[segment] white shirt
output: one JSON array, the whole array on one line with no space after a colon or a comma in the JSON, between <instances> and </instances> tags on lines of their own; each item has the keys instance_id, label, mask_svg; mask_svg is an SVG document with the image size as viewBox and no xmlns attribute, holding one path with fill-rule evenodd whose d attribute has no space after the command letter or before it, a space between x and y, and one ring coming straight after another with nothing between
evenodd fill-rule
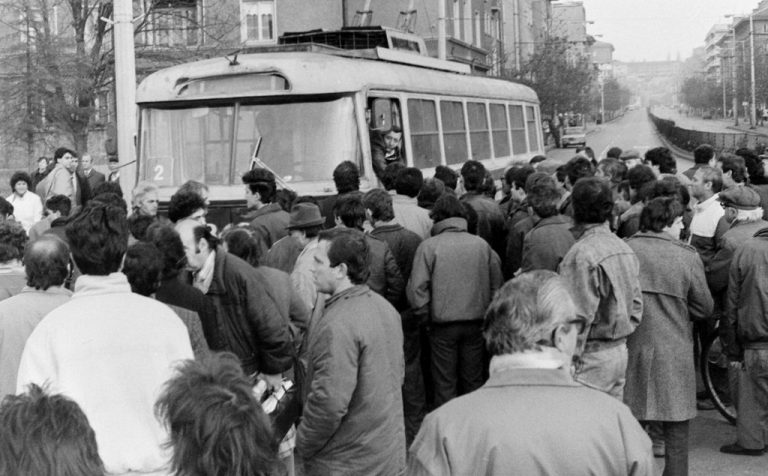
<instances>
[{"instance_id":1,"label":"white shirt","mask_svg":"<svg viewBox=\"0 0 768 476\"><path fill-rule=\"evenodd\" d=\"M719 193L717 193L708 199L696 205L694 210L695 212L692 218L691 227L691 236L695 235L704 238L710 238L714 237L718 222L724 214L724 210L718 201Z\"/></svg>"},{"instance_id":2,"label":"white shirt","mask_svg":"<svg viewBox=\"0 0 768 476\"><path fill-rule=\"evenodd\" d=\"M399 194L393 195L393 209L395 217L395 221L407 229L414 232L423 239L431 237L431 231L433 224L432 220L429 215L429 211L418 206L417 198L414 198Z\"/></svg>"},{"instance_id":3,"label":"white shirt","mask_svg":"<svg viewBox=\"0 0 768 476\"><path fill-rule=\"evenodd\" d=\"M29 383L50 384L50 393L62 393L78 403L86 415L95 433L100 455L109 473L150 472L165 468L170 454L161 446L169 439L165 428L155 417L153 407L164 385L174 374L174 365L185 359L192 359L193 355L186 327L172 310L158 301L132 293L126 277L120 272L106 276L83 275L78 279L71 300L46 315L31 334L23 351L18 375L17 392L21 394Z\"/></svg>"},{"instance_id":4,"label":"white shirt","mask_svg":"<svg viewBox=\"0 0 768 476\"><path fill-rule=\"evenodd\" d=\"M24 230L28 233L31 226L42 219L43 209L42 199L32 191L28 191L22 196L13 193L6 198L14 206L14 216L19 223L23 226Z\"/></svg>"}]
</instances>

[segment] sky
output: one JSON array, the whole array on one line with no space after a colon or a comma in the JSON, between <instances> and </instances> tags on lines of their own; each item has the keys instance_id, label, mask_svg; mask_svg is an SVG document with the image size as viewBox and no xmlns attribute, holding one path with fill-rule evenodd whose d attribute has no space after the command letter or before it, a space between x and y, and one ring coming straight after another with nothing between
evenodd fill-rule
<instances>
[{"instance_id":1,"label":"sky","mask_svg":"<svg viewBox=\"0 0 768 476\"><path fill-rule=\"evenodd\" d=\"M751 12L758 4L760 0L583 0L587 21L595 22L586 26L589 35L603 35L597 39L614 44L614 59L621 61L648 61L676 59L679 53L680 60L688 58L695 47L704 46L705 37L710 28L717 23L730 23L732 19L725 19L726 14L742 15Z\"/></svg>"}]
</instances>

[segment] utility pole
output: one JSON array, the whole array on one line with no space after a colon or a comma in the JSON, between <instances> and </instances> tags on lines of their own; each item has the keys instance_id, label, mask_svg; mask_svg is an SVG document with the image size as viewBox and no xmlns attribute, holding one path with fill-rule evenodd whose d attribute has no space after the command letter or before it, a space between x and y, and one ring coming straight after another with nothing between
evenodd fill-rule
<instances>
[{"instance_id":1,"label":"utility pole","mask_svg":"<svg viewBox=\"0 0 768 476\"><path fill-rule=\"evenodd\" d=\"M437 22L438 38L438 59L442 60L446 60L447 55L446 34L446 0L438 0L438 18Z\"/></svg>"},{"instance_id":2,"label":"utility pole","mask_svg":"<svg viewBox=\"0 0 768 476\"><path fill-rule=\"evenodd\" d=\"M114 0L113 11L114 24L113 28L115 59L115 75L117 134L118 158L121 165L121 185L124 190L129 190L133 187L136 177L134 140L136 123L136 83L134 37L132 0Z\"/></svg>"},{"instance_id":3,"label":"utility pole","mask_svg":"<svg viewBox=\"0 0 768 476\"><path fill-rule=\"evenodd\" d=\"M755 68L754 38L753 14L750 14L749 20L750 32L750 68L751 90L750 113L750 120L752 129L756 128L756 113Z\"/></svg>"},{"instance_id":4,"label":"utility pole","mask_svg":"<svg viewBox=\"0 0 768 476\"><path fill-rule=\"evenodd\" d=\"M733 99L732 103L733 107L734 123L735 127L739 125L739 115L738 92L738 78L736 62L736 24L737 20L734 19L732 42L733 59L732 63L733 71Z\"/></svg>"}]
</instances>

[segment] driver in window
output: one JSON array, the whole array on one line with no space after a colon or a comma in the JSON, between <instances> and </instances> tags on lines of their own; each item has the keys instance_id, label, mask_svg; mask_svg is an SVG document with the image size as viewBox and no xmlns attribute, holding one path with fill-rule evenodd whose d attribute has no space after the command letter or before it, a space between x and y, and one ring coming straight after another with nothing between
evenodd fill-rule
<instances>
[{"instance_id":1,"label":"driver in window","mask_svg":"<svg viewBox=\"0 0 768 476\"><path fill-rule=\"evenodd\" d=\"M373 167L377 177L380 177L385 168L389 165L396 162L406 165L401 149L402 141L402 129L394 125L390 130L381 132L375 132L373 137L371 146L372 152Z\"/></svg>"}]
</instances>

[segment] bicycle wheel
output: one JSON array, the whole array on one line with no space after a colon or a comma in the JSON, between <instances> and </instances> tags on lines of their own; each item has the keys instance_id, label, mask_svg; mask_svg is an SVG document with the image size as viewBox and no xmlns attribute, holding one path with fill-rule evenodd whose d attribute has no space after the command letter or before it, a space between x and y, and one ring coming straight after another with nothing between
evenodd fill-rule
<instances>
[{"instance_id":1,"label":"bicycle wheel","mask_svg":"<svg viewBox=\"0 0 768 476\"><path fill-rule=\"evenodd\" d=\"M731 423L735 425L736 419L736 411L729 381L728 357L723 351L719 336L716 330L707 337L702 345L702 350L700 356L700 365L701 375L707 392L719 413Z\"/></svg>"}]
</instances>

